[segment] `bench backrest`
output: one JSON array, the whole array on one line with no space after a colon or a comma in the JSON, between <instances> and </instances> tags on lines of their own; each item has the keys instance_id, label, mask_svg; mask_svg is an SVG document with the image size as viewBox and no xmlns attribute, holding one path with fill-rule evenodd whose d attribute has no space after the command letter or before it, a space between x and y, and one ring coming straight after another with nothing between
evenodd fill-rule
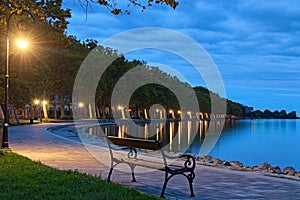
<instances>
[{"instance_id":1,"label":"bench backrest","mask_svg":"<svg viewBox=\"0 0 300 200\"><path fill-rule=\"evenodd\" d=\"M161 150L163 147L162 143L160 141L154 140L145 140L133 138L121 138L110 136L108 136L108 140L112 143L116 145L123 146L127 146L137 148L147 149L152 150Z\"/></svg>"}]
</instances>

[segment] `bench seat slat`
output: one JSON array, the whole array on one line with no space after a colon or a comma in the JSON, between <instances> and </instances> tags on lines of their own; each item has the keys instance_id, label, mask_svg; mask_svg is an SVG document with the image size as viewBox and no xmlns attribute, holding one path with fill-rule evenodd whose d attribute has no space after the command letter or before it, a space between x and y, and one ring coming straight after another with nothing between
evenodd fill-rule
<instances>
[{"instance_id":1,"label":"bench seat slat","mask_svg":"<svg viewBox=\"0 0 300 200\"><path fill-rule=\"evenodd\" d=\"M153 168L155 169L164 171L165 170L165 166L163 165L161 165L153 163L142 161L138 159L122 159L121 158L122 162L124 162L137 165L140 166L146 167L149 168Z\"/></svg>"},{"instance_id":2,"label":"bench seat slat","mask_svg":"<svg viewBox=\"0 0 300 200\"><path fill-rule=\"evenodd\" d=\"M136 148L142 148L152 150L159 150L163 147L161 142L154 140L144 140L132 138L120 138L112 136L108 136L109 141L112 143L116 145L123 146L128 146Z\"/></svg>"},{"instance_id":3,"label":"bench seat slat","mask_svg":"<svg viewBox=\"0 0 300 200\"><path fill-rule=\"evenodd\" d=\"M159 170L164 171L166 170L165 166L161 163L153 161L144 160L140 159L132 159L128 158L124 159L123 158L119 160L119 162L123 162L133 164L140 166L146 167L149 168L153 168ZM179 165L171 164L173 165L168 165L168 168L175 171L178 170L184 170L185 168L183 166Z\"/></svg>"}]
</instances>

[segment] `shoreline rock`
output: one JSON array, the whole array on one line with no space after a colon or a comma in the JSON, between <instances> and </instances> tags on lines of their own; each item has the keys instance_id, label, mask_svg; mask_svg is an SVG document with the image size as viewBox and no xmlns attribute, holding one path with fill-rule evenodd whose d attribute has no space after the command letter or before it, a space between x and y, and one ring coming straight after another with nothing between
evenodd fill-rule
<instances>
[{"instance_id":1,"label":"shoreline rock","mask_svg":"<svg viewBox=\"0 0 300 200\"><path fill-rule=\"evenodd\" d=\"M212 158L214 157L207 155L209 156L198 156L197 159L198 162L203 165L224 168L233 170L244 171L251 171L262 172L262 174L267 175L279 177L284 178L296 178L292 180L296 180L300 181L300 171L296 171L294 167L288 166L283 169L283 170L278 166L272 166L269 162L265 162L258 166L246 166L242 163L238 161L231 161L221 160L218 158Z\"/></svg>"},{"instance_id":2,"label":"shoreline rock","mask_svg":"<svg viewBox=\"0 0 300 200\"><path fill-rule=\"evenodd\" d=\"M284 174L286 175L293 176L297 173L295 169L293 167L289 166L287 167L285 167L283 171ZM298 173L300 173L299 171Z\"/></svg>"}]
</instances>

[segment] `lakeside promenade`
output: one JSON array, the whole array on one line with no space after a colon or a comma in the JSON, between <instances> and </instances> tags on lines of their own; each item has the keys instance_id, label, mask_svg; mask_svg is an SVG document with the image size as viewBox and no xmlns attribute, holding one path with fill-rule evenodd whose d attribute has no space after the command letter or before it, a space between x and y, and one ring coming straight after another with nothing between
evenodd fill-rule
<instances>
[{"instance_id":1,"label":"lakeside promenade","mask_svg":"<svg viewBox=\"0 0 300 200\"><path fill-rule=\"evenodd\" d=\"M300 181L264 176L256 172L244 172L200 165L196 165L196 177L194 181L195 198L189 198L189 189L186 179L174 177L169 182L166 190L165 197L171 199L239 199L300 199ZM106 152L99 152L98 160L91 155L82 144L53 135L45 130L49 126L64 125L61 123L53 124L41 124L22 126L9 127L9 144L11 149L15 152L36 161L40 161L44 164L61 169L69 169L76 170L99 176L106 180L109 169L110 158ZM136 173L137 183L131 183L130 169L124 165L127 172L114 170L112 181L131 187L134 187L141 191L159 196L161 191L164 178L164 173L159 171L153 171L150 173Z\"/></svg>"}]
</instances>

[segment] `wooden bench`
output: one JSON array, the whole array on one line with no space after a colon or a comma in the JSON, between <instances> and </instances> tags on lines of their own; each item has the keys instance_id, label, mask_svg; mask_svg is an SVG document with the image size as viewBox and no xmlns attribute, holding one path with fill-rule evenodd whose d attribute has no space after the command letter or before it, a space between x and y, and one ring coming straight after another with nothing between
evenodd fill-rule
<instances>
[{"instance_id":1,"label":"wooden bench","mask_svg":"<svg viewBox=\"0 0 300 200\"><path fill-rule=\"evenodd\" d=\"M111 157L111 166L108 177L109 182L114 168L118 165L122 163L128 164L131 170L132 176L132 181L136 182L134 171L135 167L138 166L164 171L165 173L165 177L163 186L160 197L164 199L164 193L168 182L173 176L178 175L182 175L188 179L190 190L190 196L194 198L193 186L192 184L195 177L194 169L196 164L194 156L190 154L186 154L178 156L171 156L167 155L163 149L163 145L160 141L154 140L146 140L130 138L120 138L116 137L108 136L108 144ZM149 151L154 151L159 152L159 162L157 162L157 157L155 158L147 156L142 153L138 155L138 150L140 151L144 150ZM120 150L124 152L125 149L127 153L121 157L114 151L120 151ZM174 162L169 161L172 160L177 159L175 158L179 159Z\"/></svg>"}]
</instances>

